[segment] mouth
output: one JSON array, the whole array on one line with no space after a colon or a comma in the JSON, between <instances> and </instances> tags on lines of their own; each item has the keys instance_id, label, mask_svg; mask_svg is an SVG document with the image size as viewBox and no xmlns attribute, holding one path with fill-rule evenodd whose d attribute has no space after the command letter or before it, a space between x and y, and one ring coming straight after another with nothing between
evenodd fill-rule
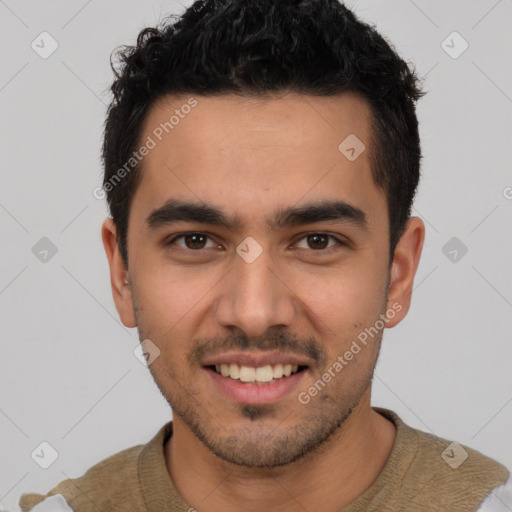
<instances>
[{"instance_id":1,"label":"mouth","mask_svg":"<svg viewBox=\"0 0 512 512\"><path fill-rule=\"evenodd\" d=\"M225 354L207 361L203 366L215 389L228 399L240 404L260 405L274 403L281 400L291 393L296 388L307 373L309 368L305 361L292 355L287 356L281 353L257 354Z\"/></svg>"},{"instance_id":2,"label":"mouth","mask_svg":"<svg viewBox=\"0 0 512 512\"><path fill-rule=\"evenodd\" d=\"M259 366L257 367L242 365L236 363L232 363L224 364L210 365L204 367L215 372L223 377L246 384L265 385L271 385L281 380L289 377L307 369L305 365L279 364Z\"/></svg>"}]
</instances>

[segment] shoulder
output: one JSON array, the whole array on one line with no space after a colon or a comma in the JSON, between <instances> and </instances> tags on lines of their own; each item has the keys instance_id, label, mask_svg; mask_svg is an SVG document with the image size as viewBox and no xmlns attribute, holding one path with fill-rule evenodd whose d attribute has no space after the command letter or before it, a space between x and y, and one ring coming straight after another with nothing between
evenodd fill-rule
<instances>
[{"instance_id":1,"label":"shoulder","mask_svg":"<svg viewBox=\"0 0 512 512\"><path fill-rule=\"evenodd\" d=\"M415 465L430 474L432 479L456 480L465 485L471 485L476 481L493 486L500 485L506 482L510 475L509 470L504 466L495 460L470 447L416 429L418 440L418 455L415 460Z\"/></svg>"},{"instance_id":2,"label":"shoulder","mask_svg":"<svg viewBox=\"0 0 512 512\"><path fill-rule=\"evenodd\" d=\"M389 461L393 475L388 474L387 483L393 485L395 500L393 510L404 510L413 511L420 510L462 512L478 511L480 506L491 493L506 483L510 476L509 470L497 461L469 447L408 426L392 411L379 408L378 411L394 423L397 428L397 438Z\"/></svg>"},{"instance_id":3,"label":"shoulder","mask_svg":"<svg viewBox=\"0 0 512 512\"><path fill-rule=\"evenodd\" d=\"M437 503L451 510L477 510L479 505L497 488L503 485L510 476L509 470L497 461L467 446L416 429L418 449L411 465L407 482L410 486L411 494L421 492L427 499Z\"/></svg>"},{"instance_id":4,"label":"shoulder","mask_svg":"<svg viewBox=\"0 0 512 512\"><path fill-rule=\"evenodd\" d=\"M494 489L490 495L483 502L477 512L509 512L512 508L512 477L504 484Z\"/></svg>"},{"instance_id":5,"label":"shoulder","mask_svg":"<svg viewBox=\"0 0 512 512\"><path fill-rule=\"evenodd\" d=\"M34 493L24 494L20 497L19 504L22 512L40 512L61 510L65 512L75 510L103 510L116 503L122 502L139 501L142 497L138 484L137 466L138 458L145 445L137 445L114 454L102 460L87 470L81 477L63 480L46 494L38 494ZM136 485L126 485L130 482ZM45 508L48 503L50 508Z\"/></svg>"},{"instance_id":6,"label":"shoulder","mask_svg":"<svg viewBox=\"0 0 512 512\"><path fill-rule=\"evenodd\" d=\"M29 510L32 512L74 512L65 499L61 494L57 494L45 497L46 496L35 494L25 495L32 497L28 500L33 502L31 503L25 500L24 506L28 506L28 509L22 508L22 510Z\"/></svg>"}]
</instances>

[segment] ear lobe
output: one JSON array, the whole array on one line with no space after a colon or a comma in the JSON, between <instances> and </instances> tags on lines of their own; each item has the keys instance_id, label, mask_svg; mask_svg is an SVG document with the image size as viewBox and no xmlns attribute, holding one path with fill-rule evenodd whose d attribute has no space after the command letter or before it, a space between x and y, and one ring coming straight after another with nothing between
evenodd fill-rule
<instances>
[{"instance_id":1,"label":"ear lobe","mask_svg":"<svg viewBox=\"0 0 512 512\"><path fill-rule=\"evenodd\" d=\"M396 313L392 318L388 318L386 322L386 327L393 327L399 323L406 315L409 310L415 274L417 270L423 245L425 233L425 227L423 221L417 217L413 217L408 220L406 229L395 249L390 275L390 281L388 293L388 310L392 309Z\"/></svg>"},{"instance_id":2,"label":"ear lobe","mask_svg":"<svg viewBox=\"0 0 512 512\"><path fill-rule=\"evenodd\" d=\"M136 327L136 320L134 315L132 293L128 277L128 271L124 264L119 248L116 237L117 232L116 227L112 219L108 218L103 222L101 233L103 243L110 269L111 286L114 302L122 323L127 327L131 328Z\"/></svg>"}]
</instances>

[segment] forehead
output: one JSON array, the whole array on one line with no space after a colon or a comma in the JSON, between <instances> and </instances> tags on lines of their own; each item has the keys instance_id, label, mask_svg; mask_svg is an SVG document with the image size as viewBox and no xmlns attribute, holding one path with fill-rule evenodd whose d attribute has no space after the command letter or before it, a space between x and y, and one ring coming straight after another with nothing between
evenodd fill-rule
<instances>
[{"instance_id":1,"label":"forehead","mask_svg":"<svg viewBox=\"0 0 512 512\"><path fill-rule=\"evenodd\" d=\"M210 203L241 214L246 210L254 216L254 208L263 208L262 197L276 205L285 205L315 198L365 202L370 209L376 206L375 200L382 201L383 192L375 186L371 173L369 156L371 144L371 109L365 100L355 94L347 93L335 96L320 97L290 93L285 95L251 98L232 95L214 97L195 95L167 96L159 100L151 109L146 118L140 139L142 145L151 139L152 148L141 162L142 176L135 198L147 210L163 204L170 198L193 199Z\"/></svg>"}]
</instances>

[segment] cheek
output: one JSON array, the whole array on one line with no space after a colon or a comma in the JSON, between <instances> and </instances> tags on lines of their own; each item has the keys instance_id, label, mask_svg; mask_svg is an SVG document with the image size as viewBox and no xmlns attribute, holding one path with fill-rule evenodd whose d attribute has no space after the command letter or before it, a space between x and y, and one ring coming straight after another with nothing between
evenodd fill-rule
<instances>
[{"instance_id":1,"label":"cheek","mask_svg":"<svg viewBox=\"0 0 512 512\"><path fill-rule=\"evenodd\" d=\"M345 338L348 334L365 327L369 322L373 324L385 305L385 294L386 276L384 270L375 265L364 265L348 265L326 271L312 273L302 272L294 290L306 306L306 315L309 311L319 330L328 337L338 337Z\"/></svg>"},{"instance_id":2,"label":"cheek","mask_svg":"<svg viewBox=\"0 0 512 512\"><path fill-rule=\"evenodd\" d=\"M202 312L208 298L208 292L213 289L218 280L215 274L198 268L179 268L168 265L147 265L142 269L137 271L137 276L136 299L139 306L139 316L144 319L145 325L149 326L155 335L164 335L170 331L181 331L188 322Z\"/></svg>"},{"instance_id":3,"label":"cheek","mask_svg":"<svg viewBox=\"0 0 512 512\"><path fill-rule=\"evenodd\" d=\"M156 247L154 242L150 242L139 237L135 232L129 240L130 270L134 287L135 301L138 307L138 315L154 336L164 336L170 330L180 329L181 319L185 320L193 311L201 307L202 299L215 284L215 275L197 265L184 266L173 263L161 247Z\"/></svg>"}]
</instances>

